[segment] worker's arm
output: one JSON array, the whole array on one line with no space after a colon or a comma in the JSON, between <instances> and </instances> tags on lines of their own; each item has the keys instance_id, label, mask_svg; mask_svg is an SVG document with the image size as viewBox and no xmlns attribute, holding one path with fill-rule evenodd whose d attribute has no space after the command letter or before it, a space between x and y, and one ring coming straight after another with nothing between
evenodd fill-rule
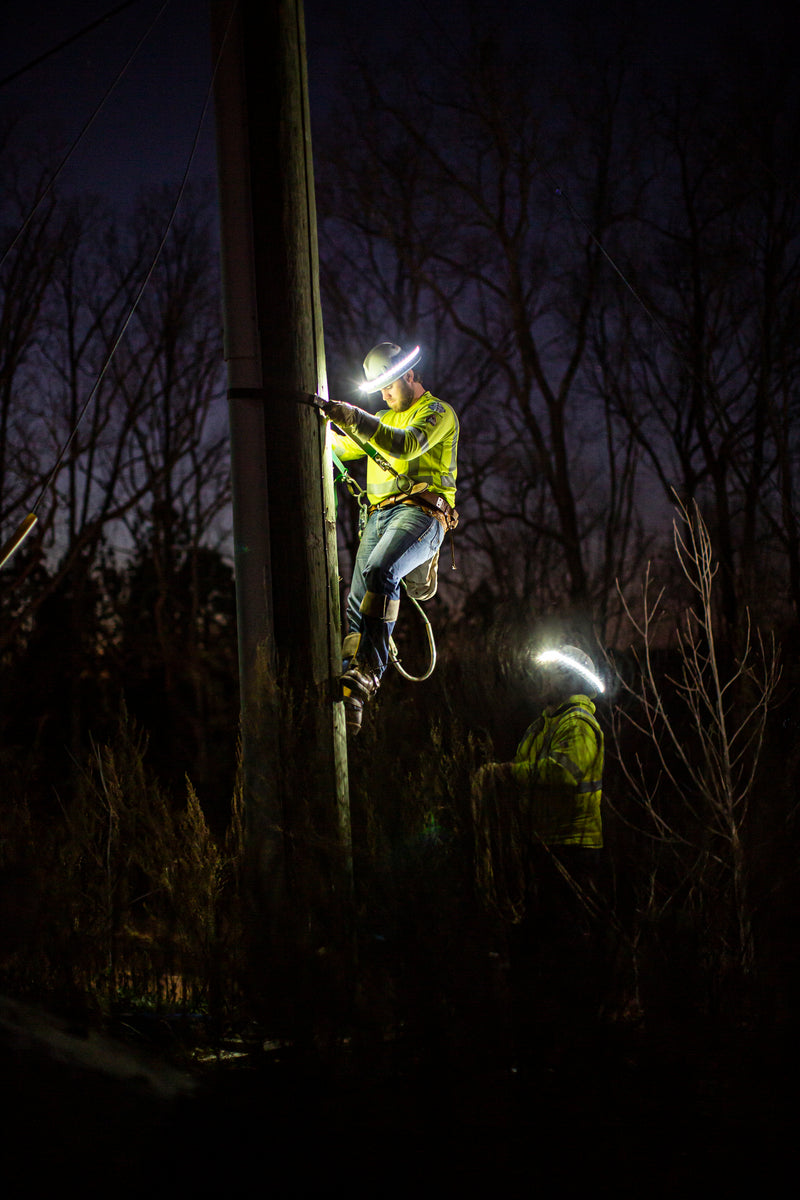
<instances>
[{"instance_id":1,"label":"worker's arm","mask_svg":"<svg viewBox=\"0 0 800 1200\"><path fill-rule=\"evenodd\" d=\"M379 422L374 432L369 435L376 446L391 457L408 461L416 459L427 453L441 441L454 433L457 428L457 419L453 408L430 395L421 400L413 415L413 423L403 427L396 427L386 422Z\"/></svg>"},{"instance_id":2,"label":"worker's arm","mask_svg":"<svg viewBox=\"0 0 800 1200\"><path fill-rule=\"evenodd\" d=\"M595 761L597 748L592 729L585 723L587 738L581 730L571 727L579 722L564 722L555 732L548 753L537 753L537 743L542 730L541 722L534 723L521 741L514 758L511 762L485 764L473 775L473 786L478 793L495 792L499 793L533 795L557 804L570 801L575 794L575 790Z\"/></svg>"},{"instance_id":3,"label":"worker's arm","mask_svg":"<svg viewBox=\"0 0 800 1200\"><path fill-rule=\"evenodd\" d=\"M351 429L361 437L372 441L377 448L393 458L412 460L426 453L456 430L457 420L454 409L429 394L415 409L413 422L406 426L398 427L380 421L379 417L356 406L341 402L326 401L322 406L328 418L346 430Z\"/></svg>"},{"instance_id":4,"label":"worker's arm","mask_svg":"<svg viewBox=\"0 0 800 1200\"><path fill-rule=\"evenodd\" d=\"M341 461L352 461L366 456L364 449L349 437L344 434L337 432L336 428L331 428L331 448Z\"/></svg>"}]
</instances>

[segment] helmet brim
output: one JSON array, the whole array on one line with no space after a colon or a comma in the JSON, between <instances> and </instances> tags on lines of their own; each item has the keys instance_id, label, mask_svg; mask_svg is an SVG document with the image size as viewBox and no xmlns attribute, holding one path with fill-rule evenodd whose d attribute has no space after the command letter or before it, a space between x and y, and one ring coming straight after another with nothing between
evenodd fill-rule
<instances>
[{"instance_id":1,"label":"helmet brim","mask_svg":"<svg viewBox=\"0 0 800 1200\"><path fill-rule=\"evenodd\" d=\"M549 668L560 674L573 676L588 684L593 690L594 694L605 693L605 686L587 656L571 647L566 647L562 649L549 649L538 653L535 660L538 665Z\"/></svg>"},{"instance_id":2,"label":"helmet brim","mask_svg":"<svg viewBox=\"0 0 800 1200\"><path fill-rule=\"evenodd\" d=\"M359 384L359 390L364 394L374 393L390 386L419 363L422 357L420 347L416 346L413 350L393 363L391 367L371 380L369 379Z\"/></svg>"}]
</instances>

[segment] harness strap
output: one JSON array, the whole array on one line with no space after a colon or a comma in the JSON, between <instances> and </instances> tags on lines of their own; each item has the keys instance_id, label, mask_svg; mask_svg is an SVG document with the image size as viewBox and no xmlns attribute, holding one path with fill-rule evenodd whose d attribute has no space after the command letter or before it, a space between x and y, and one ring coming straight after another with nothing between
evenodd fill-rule
<instances>
[{"instance_id":1,"label":"harness strap","mask_svg":"<svg viewBox=\"0 0 800 1200\"><path fill-rule=\"evenodd\" d=\"M370 506L368 510L369 515L376 511L380 511L398 504L416 504L432 509L434 514L448 530L454 529L458 521L457 511L449 504L441 494L428 490L422 490L408 495L396 496L392 495Z\"/></svg>"},{"instance_id":2,"label":"harness strap","mask_svg":"<svg viewBox=\"0 0 800 1200\"><path fill-rule=\"evenodd\" d=\"M360 605L360 612L364 615L388 622L396 622L399 611L399 597L392 599L382 594L369 591L366 591Z\"/></svg>"},{"instance_id":3,"label":"harness strap","mask_svg":"<svg viewBox=\"0 0 800 1200\"><path fill-rule=\"evenodd\" d=\"M407 496L391 496L367 508L367 515L371 516L374 512L397 506L399 504L407 504L421 506L431 511L431 515L436 518L450 536L451 569L456 570L455 554L453 532L457 525L459 518L457 510L448 504L444 497L437 493L427 490L414 493Z\"/></svg>"}]
</instances>

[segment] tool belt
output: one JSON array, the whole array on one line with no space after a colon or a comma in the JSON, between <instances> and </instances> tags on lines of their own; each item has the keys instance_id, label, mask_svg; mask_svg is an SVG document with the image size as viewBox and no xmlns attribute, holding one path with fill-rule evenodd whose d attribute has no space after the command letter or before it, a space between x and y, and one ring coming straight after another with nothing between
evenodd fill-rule
<instances>
[{"instance_id":1,"label":"tool belt","mask_svg":"<svg viewBox=\"0 0 800 1200\"><path fill-rule=\"evenodd\" d=\"M446 531L451 531L455 529L459 519L457 510L448 504L444 497L439 494L429 490L420 490L407 495L392 495L368 508L368 515L401 504L408 504L420 506L429 511L442 524Z\"/></svg>"}]
</instances>

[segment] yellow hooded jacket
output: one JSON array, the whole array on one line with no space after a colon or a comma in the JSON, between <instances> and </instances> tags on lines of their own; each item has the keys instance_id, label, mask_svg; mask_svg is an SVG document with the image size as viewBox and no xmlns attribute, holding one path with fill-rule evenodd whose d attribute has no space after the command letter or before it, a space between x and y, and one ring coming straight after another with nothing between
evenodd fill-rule
<instances>
[{"instance_id":1,"label":"yellow hooded jacket","mask_svg":"<svg viewBox=\"0 0 800 1200\"><path fill-rule=\"evenodd\" d=\"M525 733L510 764L512 776L520 786L521 800L527 808L533 837L549 845L577 845L599 849L603 844L601 813L602 779L604 760L604 737L594 715L596 707L586 695L575 694L557 706L549 706Z\"/></svg>"}]
</instances>

